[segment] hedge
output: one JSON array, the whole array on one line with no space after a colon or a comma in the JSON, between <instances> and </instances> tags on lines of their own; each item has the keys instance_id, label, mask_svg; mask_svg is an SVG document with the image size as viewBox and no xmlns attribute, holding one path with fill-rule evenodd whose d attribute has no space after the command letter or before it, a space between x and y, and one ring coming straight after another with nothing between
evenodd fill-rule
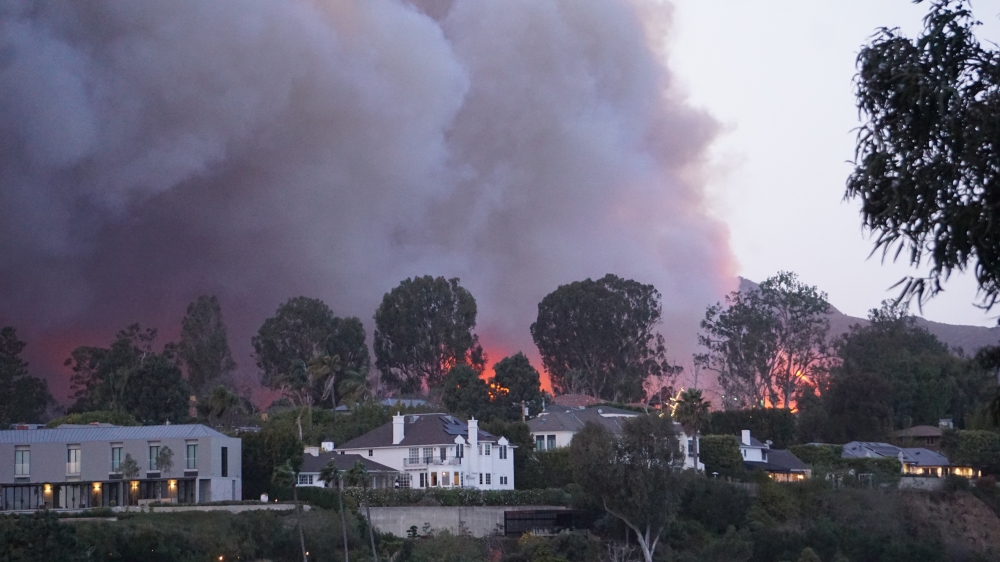
<instances>
[{"instance_id":1,"label":"hedge","mask_svg":"<svg viewBox=\"0 0 1000 562\"><path fill-rule=\"evenodd\" d=\"M562 489L510 490L481 490L460 488L404 489L383 489L365 490L358 488L348 488L345 492L345 501L349 504L361 504L363 499L367 499L372 507L404 506L433 503L445 506L500 506L545 505L562 506L569 505L570 496ZM333 509L338 505L336 490L327 488L303 487L298 489L298 500L326 509ZM275 498L284 500L291 499L292 495L290 489L276 491Z\"/></svg>"}]
</instances>

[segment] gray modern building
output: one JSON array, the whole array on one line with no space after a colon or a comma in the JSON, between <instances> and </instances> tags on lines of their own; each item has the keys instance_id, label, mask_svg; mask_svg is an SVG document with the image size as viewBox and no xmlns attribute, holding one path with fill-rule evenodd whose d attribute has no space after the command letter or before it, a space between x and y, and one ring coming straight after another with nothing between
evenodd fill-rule
<instances>
[{"instance_id":1,"label":"gray modern building","mask_svg":"<svg viewBox=\"0 0 1000 562\"><path fill-rule=\"evenodd\" d=\"M0 511L49 509L85 509L91 507L137 505L150 502L203 503L211 501L240 500L242 496L241 441L202 425L172 425L123 427L104 424L64 425L57 428L0 431Z\"/></svg>"}]
</instances>

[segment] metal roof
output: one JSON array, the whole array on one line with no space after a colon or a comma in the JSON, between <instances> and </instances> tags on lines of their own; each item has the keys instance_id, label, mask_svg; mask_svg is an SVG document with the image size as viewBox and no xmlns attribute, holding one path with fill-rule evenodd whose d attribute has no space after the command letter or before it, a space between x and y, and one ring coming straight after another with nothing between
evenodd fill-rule
<instances>
[{"instance_id":1,"label":"metal roof","mask_svg":"<svg viewBox=\"0 0 1000 562\"><path fill-rule=\"evenodd\" d=\"M73 443L95 441L112 441L214 437L228 437L223 434L206 426L198 424L167 425L149 426L83 427L77 426L30 430L10 430L0 431L0 444L57 443Z\"/></svg>"}]
</instances>

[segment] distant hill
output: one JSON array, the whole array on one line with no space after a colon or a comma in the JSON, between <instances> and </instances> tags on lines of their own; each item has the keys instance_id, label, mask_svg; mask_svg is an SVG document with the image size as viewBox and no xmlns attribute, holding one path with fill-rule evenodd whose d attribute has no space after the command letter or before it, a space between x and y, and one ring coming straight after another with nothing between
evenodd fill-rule
<instances>
[{"instance_id":1,"label":"distant hill","mask_svg":"<svg viewBox=\"0 0 1000 562\"><path fill-rule=\"evenodd\" d=\"M944 324L916 317L916 324L928 330L956 352L960 350L967 355L974 355L980 348L1000 343L1000 327L988 327ZM830 334L831 340L847 332L852 325L866 326L870 323L867 319L848 316L831 305L830 324ZM744 278L740 277L740 291L758 288L757 283Z\"/></svg>"}]
</instances>

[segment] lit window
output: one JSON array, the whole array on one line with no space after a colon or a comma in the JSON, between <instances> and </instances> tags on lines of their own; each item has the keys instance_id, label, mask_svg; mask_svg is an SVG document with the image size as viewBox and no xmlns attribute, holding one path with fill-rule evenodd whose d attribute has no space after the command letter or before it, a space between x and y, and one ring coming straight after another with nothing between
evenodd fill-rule
<instances>
[{"instance_id":1,"label":"lit window","mask_svg":"<svg viewBox=\"0 0 1000 562\"><path fill-rule=\"evenodd\" d=\"M454 474L453 472L453 485L455 486L459 486L460 484L460 474L459 472L455 472Z\"/></svg>"}]
</instances>

